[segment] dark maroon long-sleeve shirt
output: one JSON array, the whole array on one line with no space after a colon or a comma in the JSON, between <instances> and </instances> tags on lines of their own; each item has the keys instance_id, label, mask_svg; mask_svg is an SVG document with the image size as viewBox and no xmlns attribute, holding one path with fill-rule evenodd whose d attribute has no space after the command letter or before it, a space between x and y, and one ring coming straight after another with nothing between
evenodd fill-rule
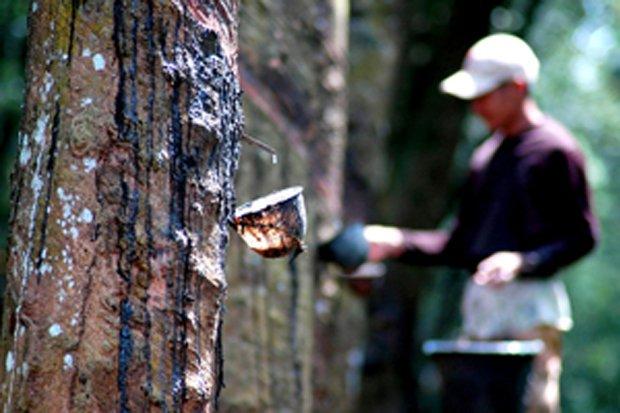
<instances>
[{"instance_id":1,"label":"dark maroon long-sleeve shirt","mask_svg":"<svg viewBox=\"0 0 620 413\"><path fill-rule=\"evenodd\" d=\"M592 212L589 190L585 175L584 157L577 143L570 133L554 120L547 118L542 124L515 136L505 137L495 134L482 144L472 156L469 176L463 191L462 202L452 231L413 231L406 234L407 249L399 260L420 265L445 265L467 268L472 272L481 260L498 251L516 251L524 253L524 267L520 277L547 277L586 254L595 246L598 232L597 222Z\"/></svg>"}]
</instances>

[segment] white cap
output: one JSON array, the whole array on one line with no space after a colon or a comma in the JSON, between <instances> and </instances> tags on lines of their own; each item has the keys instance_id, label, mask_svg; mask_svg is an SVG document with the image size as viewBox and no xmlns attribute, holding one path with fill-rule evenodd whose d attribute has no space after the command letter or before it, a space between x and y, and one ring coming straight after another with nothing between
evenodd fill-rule
<instances>
[{"instance_id":1,"label":"white cap","mask_svg":"<svg viewBox=\"0 0 620 413\"><path fill-rule=\"evenodd\" d=\"M530 46L519 38L509 34L493 34L478 41L469 49L463 62L462 69L442 81L440 85L440 90L445 93L450 94L462 99L473 99L488 93L508 80L521 80L530 85L535 83L538 77L540 63Z\"/></svg>"}]
</instances>

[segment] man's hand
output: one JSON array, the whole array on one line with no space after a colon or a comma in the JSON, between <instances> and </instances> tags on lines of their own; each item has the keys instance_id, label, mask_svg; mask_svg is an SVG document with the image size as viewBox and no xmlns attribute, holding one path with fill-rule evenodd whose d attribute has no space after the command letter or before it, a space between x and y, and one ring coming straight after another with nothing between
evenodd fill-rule
<instances>
[{"instance_id":1,"label":"man's hand","mask_svg":"<svg viewBox=\"0 0 620 413\"><path fill-rule=\"evenodd\" d=\"M395 258L403 253L405 249L404 236L402 230L395 227L382 226L378 225L368 225L364 227L363 235L369 245L368 260L374 262L379 262L388 259Z\"/></svg>"},{"instance_id":2,"label":"man's hand","mask_svg":"<svg viewBox=\"0 0 620 413\"><path fill-rule=\"evenodd\" d=\"M480 285L501 286L515 279L521 270L523 265L523 258L522 254L515 252L500 251L491 255L479 263L476 272L473 277L474 282Z\"/></svg>"}]
</instances>

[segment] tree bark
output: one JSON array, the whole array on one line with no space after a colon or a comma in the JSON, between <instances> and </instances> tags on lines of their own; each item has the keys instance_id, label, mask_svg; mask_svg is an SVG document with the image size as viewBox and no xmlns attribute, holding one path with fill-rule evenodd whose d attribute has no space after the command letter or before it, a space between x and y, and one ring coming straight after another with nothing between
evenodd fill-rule
<instances>
[{"instance_id":1,"label":"tree bark","mask_svg":"<svg viewBox=\"0 0 620 413\"><path fill-rule=\"evenodd\" d=\"M19 158L13 174L7 294L2 335L3 411L92 411L215 411L222 382L221 327L225 289L224 258L227 241L227 221L235 201L233 178L236 169L243 121L236 62L237 1L100 1L34 1L30 9L26 99L19 141Z\"/></svg>"},{"instance_id":2,"label":"tree bark","mask_svg":"<svg viewBox=\"0 0 620 413\"><path fill-rule=\"evenodd\" d=\"M264 261L232 240L229 258L230 282L227 316L235 322L226 323L224 336L226 389L223 393L222 411L241 412L288 411L343 411L352 398L345 380L356 367L347 365L347 354L359 343L359 303L334 274L330 274L315 261L315 246L318 240L325 240L336 231L341 217L342 171L346 130L346 33L348 22L348 1L336 0L268 0L260 2L245 2L240 12L240 68L245 100L247 131L254 137L264 141L278 151L278 163L273 165L270 155L249 146L244 148L237 184L239 199L249 199L285 186L304 185L308 214L307 251L297 259L296 271L284 260Z\"/></svg>"}]
</instances>

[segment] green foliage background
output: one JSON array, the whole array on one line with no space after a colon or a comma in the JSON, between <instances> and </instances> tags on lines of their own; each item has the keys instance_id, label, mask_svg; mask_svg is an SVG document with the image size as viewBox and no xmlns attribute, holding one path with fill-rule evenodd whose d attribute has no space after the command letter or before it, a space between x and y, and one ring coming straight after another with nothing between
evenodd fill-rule
<instances>
[{"instance_id":1,"label":"green foliage background","mask_svg":"<svg viewBox=\"0 0 620 413\"><path fill-rule=\"evenodd\" d=\"M601 243L593 255L568 270L564 276L572 299L575 327L566 337L563 385L563 406L565 412L617 412L620 407L620 284L617 277L620 266L620 216L617 211L620 199L620 30L620 2L612 0L551 0L544 3L529 36L543 63L540 83L535 92L544 109L562 121L577 135L587 153L589 164L589 178L594 190L596 208L602 227Z\"/></svg>"},{"instance_id":2,"label":"green foliage background","mask_svg":"<svg viewBox=\"0 0 620 413\"><path fill-rule=\"evenodd\" d=\"M16 139L24 86L24 68L26 25L27 2L21 2L1 1L0 6L0 248L4 249L6 245L7 224L9 207L9 177L16 150Z\"/></svg>"},{"instance_id":3,"label":"green foliage background","mask_svg":"<svg viewBox=\"0 0 620 413\"><path fill-rule=\"evenodd\" d=\"M620 215L617 210L620 200L620 72L620 2L616 0L543 0L535 15L527 37L543 61L541 80L534 92L543 109L565 123L579 138L588 156L590 180L593 186L596 206L602 229L601 243L594 254L568 270L564 274L573 302L575 328L566 336L563 384L563 408L565 412L617 412L620 408L620 285L617 278L620 267ZM0 3L0 252L0 261L5 256L9 202L9 177L16 153L16 139L23 93L23 63L25 48L27 2L12 2L5 0ZM519 16L509 9L497 9L490 18L497 30L518 30ZM465 167L466 153L481 136L481 131L474 121L466 127L468 139L464 140L456 159L461 169ZM5 266L3 261L0 265L0 274Z\"/></svg>"}]
</instances>

